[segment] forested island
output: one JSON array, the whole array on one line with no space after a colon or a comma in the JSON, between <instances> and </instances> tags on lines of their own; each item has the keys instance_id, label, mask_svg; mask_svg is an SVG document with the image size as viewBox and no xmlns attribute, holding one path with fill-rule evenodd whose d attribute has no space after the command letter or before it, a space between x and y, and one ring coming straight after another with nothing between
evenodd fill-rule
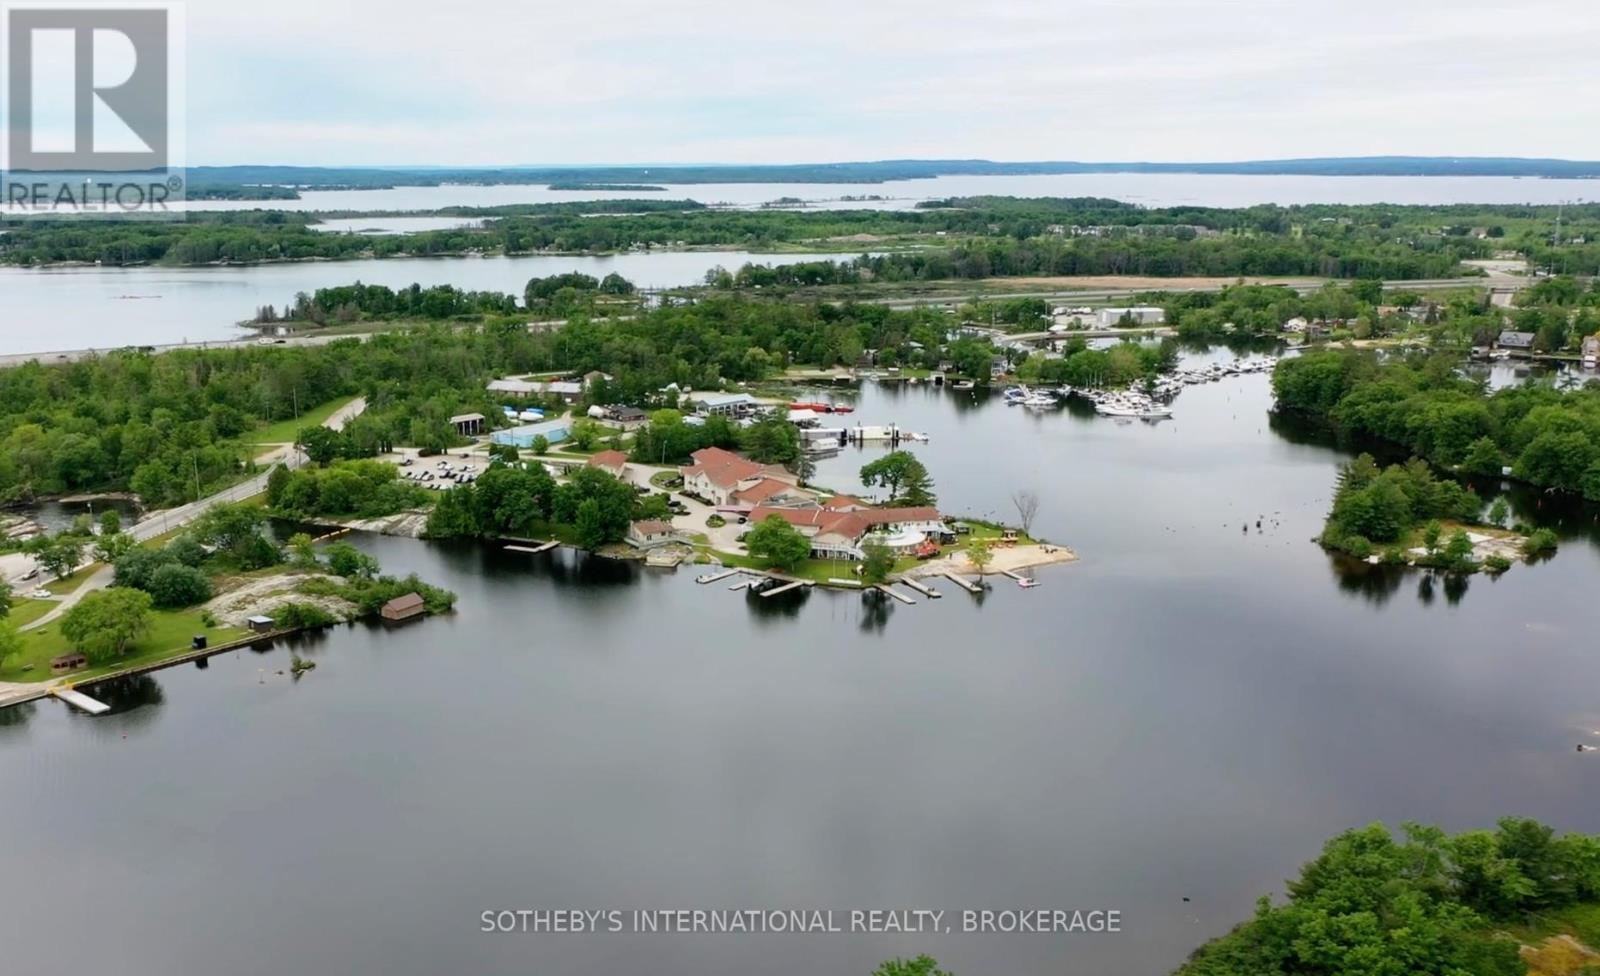
<instances>
[{"instance_id":1,"label":"forested island","mask_svg":"<svg viewBox=\"0 0 1600 976\"><path fill-rule=\"evenodd\" d=\"M1556 207L1356 207L1146 208L1104 199L1010 199L982 197L951 200L909 211L711 209L687 201L621 200L442 210L437 215L485 217L484 226L388 235L329 234L310 228L317 215L261 211L195 215L183 223L29 221L0 238L0 262L32 266L69 262L178 265L460 254L607 253L657 247L811 248L858 254L864 249L892 252L831 271L809 268L804 279L815 284L876 280L977 279L1002 276L1106 275L1189 276L1285 275L1348 278L1424 279L1480 274L1460 262L1490 258L1502 250L1522 250L1535 260L1550 259L1547 229L1557 222ZM1600 265L1600 246L1572 245L1561 248L1561 266L1576 273ZM1600 230L1600 205L1566 208L1564 224L1579 236L1590 223Z\"/></svg>"}]
</instances>

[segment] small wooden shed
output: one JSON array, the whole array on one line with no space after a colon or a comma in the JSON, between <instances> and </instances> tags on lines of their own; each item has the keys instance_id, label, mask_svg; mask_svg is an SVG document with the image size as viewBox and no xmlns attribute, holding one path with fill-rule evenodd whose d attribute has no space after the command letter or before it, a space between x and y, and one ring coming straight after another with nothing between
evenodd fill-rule
<instances>
[{"instance_id":1,"label":"small wooden shed","mask_svg":"<svg viewBox=\"0 0 1600 976\"><path fill-rule=\"evenodd\" d=\"M381 618L388 621L402 621L422 615L425 611L423 598L417 593L413 592L395 598L384 604L380 611Z\"/></svg>"},{"instance_id":2,"label":"small wooden shed","mask_svg":"<svg viewBox=\"0 0 1600 976\"><path fill-rule=\"evenodd\" d=\"M257 633L268 633L275 629L275 620L271 617L260 615L252 616L247 619L247 624L250 629Z\"/></svg>"}]
</instances>

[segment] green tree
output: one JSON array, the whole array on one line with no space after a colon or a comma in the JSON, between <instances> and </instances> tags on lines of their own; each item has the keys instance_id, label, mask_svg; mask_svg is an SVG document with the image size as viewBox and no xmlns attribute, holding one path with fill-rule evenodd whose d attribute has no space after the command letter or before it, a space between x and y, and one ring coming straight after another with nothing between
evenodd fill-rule
<instances>
[{"instance_id":1,"label":"green tree","mask_svg":"<svg viewBox=\"0 0 1600 976\"><path fill-rule=\"evenodd\" d=\"M292 535L287 542L287 548L290 555L290 563L298 568L314 568L318 565L318 561L312 537L308 533L300 532Z\"/></svg>"},{"instance_id":2,"label":"green tree","mask_svg":"<svg viewBox=\"0 0 1600 976\"><path fill-rule=\"evenodd\" d=\"M931 477L919 459L910 451L896 450L862 467L858 475L864 485L886 487L889 491L889 504L900 503L911 506L932 506L935 502Z\"/></svg>"},{"instance_id":3,"label":"green tree","mask_svg":"<svg viewBox=\"0 0 1600 976\"><path fill-rule=\"evenodd\" d=\"M766 413L745 429L741 438L741 446L750 459L759 463L790 465L801 455L801 445L798 429L774 411Z\"/></svg>"},{"instance_id":4,"label":"green tree","mask_svg":"<svg viewBox=\"0 0 1600 976\"><path fill-rule=\"evenodd\" d=\"M351 579L369 580L375 578L381 570L378 561L372 556L345 542L340 542L327 546L325 554L329 570L335 575Z\"/></svg>"},{"instance_id":5,"label":"green tree","mask_svg":"<svg viewBox=\"0 0 1600 976\"><path fill-rule=\"evenodd\" d=\"M4 580L0 580L0 620L8 617L12 608L14 595L12 588L9 583Z\"/></svg>"},{"instance_id":6,"label":"green tree","mask_svg":"<svg viewBox=\"0 0 1600 976\"><path fill-rule=\"evenodd\" d=\"M273 564L280 557L275 547L265 539L262 533L267 519L267 513L258 506L243 504L220 504L210 507L196 522L193 530L199 539L232 556L243 568L252 569Z\"/></svg>"},{"instance_id":7,"label":"green tree","mask_svg":"<svg viewBox=\"0 0 1600 976\"><path fill-rule=\"evenodd\" d=\"M120 514L114 509L106 509L101 513L99 520L100 534L108 536L121 533L122 523Z\"/></svg>"},{"instance_id":8,"label":"green tree","mask_svg":"<svg viewBox=\"0 0 1600 976\"><path fill-rule=\"evenodd\" d=\"M1422 535L1422 541L1428 554L1432 555L1437 551L1443 530L1440 522L1436 519L1432 519L1425 524Z\"/></svg>"},{"instance_id":9,"label":"green tree","mask_svg":"<svg viewBox=\"0 0 1600 976\"><path fill-rule=\"evenodd\" d=\"M579 545L586 549L597 549L608 541L600 503L596 499L588 498L579 501L575 514L574 524Z\"/></svg>"},{"instance_id":10,"label":"green tree","mask_svg":"<svg viewBox=\"0 0 1600 976\"><path fill-rule=\"evenodd\" d=\"M753 556L764 559L773 567L785 571L791 571L807 558L811 549L810 539L777 515L771 515L748 532L745 542L747 551Z\"/></svg>"},{"instance_id":11,"label":"green tree","mask_svg":"<svg viewBox=\"0 0 1600 976\"><path fill-rule=\"evenodd\" d=\"M1473 544L1466 532L1458 530L1450 536L1445 545L1443 555L1451 567L1459 569L1464 569L1471 566L1474 549Z\"/></svg>"},{"instance_id":12,"label":"green tree","mask_svg":"<svg viewBox=\"0 0 1600 976\"><path fill-rule=\"evenodd\" d=\"M865 582L873 584L885 582L893 570L896 561L893 553L888 547L876 542L868 542L862 547L865 555L862 566L862 577Z\"/></svg>"},{"instance_id":13,"label":"green tree","mask_svg":"<svg viewBox=\"0 0 1600 976\"><path fill-rule=\"evenodd\" d=\"M534 454L541 457L547 454L550 448L550 443L547 437L542 434L537 434L532 438L530 446Z\"/></svg>"},{"instance_id":14,"label":"green tree","mask_svg":"<svg viewBox=\"0 0 1600 976\"><path fill-rule=\"evenodd\" d=\"M174 562L170 562L157 568L150 577L148 591L155 606L166 609L192 606L210 599L213 592L210 580L197 569Z\"/></svg>"},{"instance_id":15,"label":"green tree","mask_svg":"<svg viewBox=\"0 0 1600 976\"><path fill-rule=\"evenodd\" d=\"M303 450L311 461L321 466L326 466L340 456L343 450L343 440L339 433L327 427L318 425L301 429L297 437L296 446Z\"/></svg>"},{"instance_id":16,"label":"green tree","mask_svg":"<svg viewBox=\"0 0 1600 976\"><path fill-rule=\"evenodd\" d=\"M1510 509L1504 498L1496 498L1491 507L1488 514L1488 520L1492 525L1505 527L1510 514Z\"/></svg>"},{"instance_id":17,"label":"green tree","mask_svg":"<svg viewBox=\"0 0 1600 976\"><path fill-rule=\"evenodd\" d=\"M29 545L28 549L42 568L58 578L67 578L75 570L82 560L84 547L82 538L70 534L62 533L52 537L40 537Z\"/></svg>"},{"instance_id":18,"label":"green tree","mask_svg":"<svg viewBox=\"0 0 1600 976\"><path fill-rule=\"evenodd\" d=\"M108 663L123 655L129 646L149 629L152 601L150 593L121 586L90 593L67 611L60 622L60 633L95 665Z\"/></svg>"},{"instance_id":19,"label":"green tree","mask_svg":"<svg viewBox=\"0 0 1600 976\"><path fill-rule=\"evenodd\" d=\"M974 536L968 540L963 550L970 564L980 575L984 573L993 559L993 551L988 540L980 538Z\"/></svg>"},{"instance_id":20,"label":"green tree","mask_svg":"<svg viewBox=\"0 0 1600 976\"><path fill-rule=\"evenodd\" d=\"M118 531L107 534L104 533L97 537L94 546L95 555L98 560L109 563L115 562L121 555L130 550L137 544L136 540L128 534Z\"/></svg>"},{"instance_id":21,"label":"green tree","mask_svg":"<svg viewBox=\"0 0 1600 976\"><path fill-rule=\"evenodd\" d=\"M571 424L568 434L568 440L576 450L586 452L591 450L600 439L602 432L600 427L592 418L580 417Z\"/></svg>"}]
</instances>

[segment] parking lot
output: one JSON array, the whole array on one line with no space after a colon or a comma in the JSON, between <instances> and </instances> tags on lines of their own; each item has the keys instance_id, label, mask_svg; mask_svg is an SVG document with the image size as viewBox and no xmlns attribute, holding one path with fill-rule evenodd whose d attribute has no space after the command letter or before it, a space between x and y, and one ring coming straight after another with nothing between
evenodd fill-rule
<instances>
[{"instance_id":1,"label":"parking lot","mask_svg":"<svg viewBox=\"0 0 1600 976\"><path fill-rule=\"evenodd\" d=\"M423 457L416 450L404 450L380 455L379 460L394 464L399 468L401 478L418 484L428 489L441 491L476 480L488 466L489 460L486 451L480 446L458 449L446 454Z\"/></svg>"}]
</instances>

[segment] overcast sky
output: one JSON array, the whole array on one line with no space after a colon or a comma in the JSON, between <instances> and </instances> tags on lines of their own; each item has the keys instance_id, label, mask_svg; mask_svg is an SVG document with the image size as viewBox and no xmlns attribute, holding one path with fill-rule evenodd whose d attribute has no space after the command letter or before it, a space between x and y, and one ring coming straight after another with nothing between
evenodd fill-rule
<instances>
[{"instance_id":1,"label":"overcast sky","mask_svg":"<svg viewBox=\"0 0 1600 976\"><path fill-rule=\"evenodd\" d=\"M1183 161L1386 154L1547 156L1600 160L1600 2L1592 0L1082 0L1031 3L956 0L590 0L580 3L519 0L188 0L188 163L459 164L839 161L910 157Z\"/></svg>"}]
</instances>

